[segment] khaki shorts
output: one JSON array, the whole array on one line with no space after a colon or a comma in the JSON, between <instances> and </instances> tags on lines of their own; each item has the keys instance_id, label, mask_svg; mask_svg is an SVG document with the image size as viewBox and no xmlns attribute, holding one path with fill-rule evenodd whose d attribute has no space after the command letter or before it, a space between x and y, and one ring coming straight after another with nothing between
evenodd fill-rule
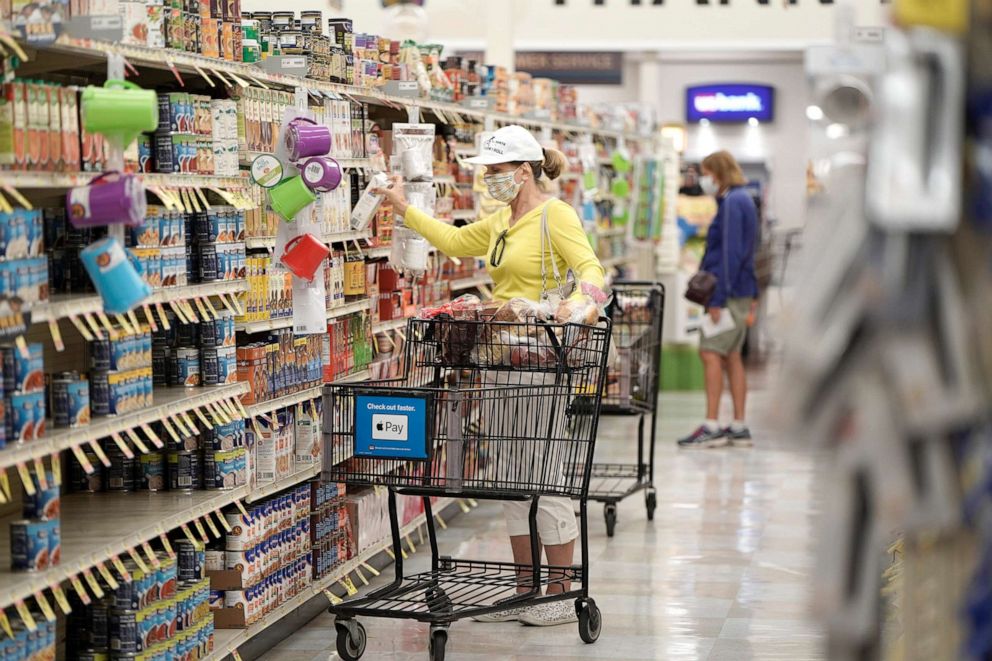
<instances>
[{"instance_id":1,"label":"khaki shorts","mask_svg":"<svg viewBox=\"0 0 992 661\"><path fill-rule=\"evenodd\" d=\"M718 335L707 337L701 337L699 347L700 351L708 351L725 356L731 353L739 353L743 347L747 332L747 319L753 299L749 298L732 298L727 300L727 306L735 323L734 328Z\"/></svg>"},{"instance_id":2,"label":"khaki shorts","mask_svg":"<svg viewBox=\"0 0 992 661\"><path fill-rule=\"evenodd\" d=\"M578 537L578 528L573 503L568 497L543 496L538 499L537 528L541 543L545 545L559 545L567 543ZM530 535L529 520L530 501L504 501L503 506L506 519L509 536Z\"/></svg>"}]
</instances>

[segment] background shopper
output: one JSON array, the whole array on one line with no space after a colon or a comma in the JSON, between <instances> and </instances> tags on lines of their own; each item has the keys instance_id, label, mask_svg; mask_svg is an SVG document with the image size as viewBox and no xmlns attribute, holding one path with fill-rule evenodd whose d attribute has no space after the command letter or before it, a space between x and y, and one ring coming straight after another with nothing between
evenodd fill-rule
<instances>
[{"instance_id":1,"label":"background shopper","mask_svg":"<svg viewBox=\"0 0 992 661\"><path fill-rule=\"evenodd\" d=\"M716 275L717 285L706 312L713 324L720 324L723 315L731 315L733 326L722 332L709 335L701 334L700 355L703 363L706 395L706 420L693 432L677 442L682 447L750 446L753 441L745 420L747 383L741 351L755 312L758 287L755 269L755 252L758 223L757 211L753 200L743 187L746 183L739 165L728 151L719 151L706 157L701 164L702 174L700 184L705 193L717 196L718 210L707 234L705 252L700 269ZM723 427L719 421L719 409L724 383L724 372L728 377L733 404L733 422Z\"/></svg>"},{"instance_id":2,"label":"background shopper","mask_svg":"<svg viewBox=\"0 0 992 661\"><path fill-rule=\"evenodd\" d=\"M391 203L396 214L404 219L405 226L419 233L449 256L484 258L493 281L493 295L496 300L506 301L517 297L538 301L542 293L542 260L547 274L552 272L547 249L542 251L541 218L546 208L555 258L562 274L571 268L579 281L603 289L605 271L591 248L580 220L571 206L546 194L540 185L543 177L556 179L567 164L565 156L556 149L544 149L524 127L512 125L500 129L483 141L479 156L467 159L469 163L486 165L485 182L491 197L509 205L496 213L465 226L457 228L433 218L407 203L403 194L402 177L394 177L389 189L378 189ZM571 567L578 530L572 502L564 497L541 497L537 519L539 534L549 565ZM512 609L476 619L487 621L519 621L541 627L577 621L572 601L559 601L526 608ZM531 559L527 501L505 501L504 507L514 560L517 565L530 565ZM547 587L548 594L570 589L565 580ZM519 592L527 592L528 575L521 575ZM546 286L557 286L552 279Z\"/></svg>"}]
</instances>

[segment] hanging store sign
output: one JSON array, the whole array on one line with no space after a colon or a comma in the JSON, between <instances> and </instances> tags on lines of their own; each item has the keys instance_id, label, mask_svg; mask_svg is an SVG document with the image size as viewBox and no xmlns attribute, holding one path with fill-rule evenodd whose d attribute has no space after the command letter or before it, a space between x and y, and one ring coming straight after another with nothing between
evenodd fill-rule
<instances>
[{"instance_id":1,"label":"hanging store sign","mask_svg":"<svg viewBox=\"0 0 992 661\"><path fill-rule=\"evenodd\" d=\"M363 393L355 395L354 426L354 454L358 457L407 460L429 460L429 450L427 422L431 403L428 395L405 394L401 396L387 396L379 394Z\"/></svg>"},{"instance_id":2,"label":"hanging store sign","mask_svg":"<svg viewBox=\"0 0 992 661\"><path fill-rule=\"evenodd\" d=\"M535 77L550 78L564 84L589 84L620 85L623 80L623 57L620 51L586 52L516 51L515 56L514 70L528 73ZM469 60L484 61L483 51L458 51L457 55Z\"/></svg>"},{"instance_id":3,"label":"hanging store sign","mask_svg":"<svg viewBox=\"0 0 992 661\"><path fill-rule=\"evenodd\" d=\"M769 122L773 120L774 88L770 86L749 84L712 84L689 87L686 91L686 121L692 123L697 123L704 119L712 122L729 123L743 123L753 118L761 122Z\"/></svg>"}]
</instances>

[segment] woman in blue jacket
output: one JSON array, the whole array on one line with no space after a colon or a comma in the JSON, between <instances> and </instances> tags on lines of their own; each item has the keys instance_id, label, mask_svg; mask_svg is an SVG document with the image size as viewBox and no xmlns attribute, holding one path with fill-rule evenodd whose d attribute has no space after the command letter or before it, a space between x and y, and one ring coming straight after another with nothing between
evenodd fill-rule
<instances>
[{"instance_id":1,"label":"woman in blue jacket","mask_svg":"<svg viewBox=\"0 0 992 661\"><path fill-rule=\"evenodd\" d=\"M709 336L701 335L700 354L704 367L707 408L706 419L694 432L678 441L681 447L719 447L730 445L748 447L752 445L750 432L745 421L746 377L741 352L749 325L753 322L758 288L754 262L758 222L757 212L753 199L743 187L746 183L739 165L729 152L719 151L706 157L701 164L703 176L700 183L706 193L717 196L718 210L707 234L705 254L700 269L716 275L716 288L706 312L714 323L720 323L722 315L731 315L733 327L718 334ZM719 409L725 371L729 380L734 412L733 421L726 426L719 423Z\"/></svg>"}]
</instances>

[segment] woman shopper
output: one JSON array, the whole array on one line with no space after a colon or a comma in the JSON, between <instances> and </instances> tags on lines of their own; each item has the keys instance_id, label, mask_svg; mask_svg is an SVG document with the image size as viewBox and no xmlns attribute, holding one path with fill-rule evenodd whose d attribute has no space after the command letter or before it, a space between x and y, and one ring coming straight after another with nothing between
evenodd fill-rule
<instances>
[{"instance_id":1,"label":"woman shopper","mask_svg":"<svg viewBox=\"0 0 992 661\"><path fill-rule=\"evenodd\" d=\"M705 192L718 198L717 213L707 232L705 255L699 268L716 276L717 283L706 312L713 324L728 323L722 316L730 315L733 326L717 334L700 336L700 355L703 363L706 398L706 419L693 433L677 441L679 446L711 448L729 445L748 447L752 445L751 435L745 420L745 409L747 389L745 371L741 353L749 326L753 323L758 289L755 267L755 249L758 224L756 205L750 195L743 187L746 183L738 163L728 151L719 151L706 157L701 165L703 175L700 184ZM718 418L725 373L728 377L733 405L733 422L723 427Z\"/></svg>"},{"instance_id":2,"label":"woman shopper","mask_svg":"<svg viewBox=\"0 0 992 661\"><path fill-rule=\"evenodd\" d=\"M504 302L519 297L538 302L542 293L542 263L547 263L550 251L542 248L542 216L546 210L554 256L562 273L571 268L578 282L603 290L605 271L591 248L580 220L571 206L546 194L539 183L543 178L556 179L567 164L564 154L554 149L544 149L530 133L521 126L511 125L500 129L483 141L479 156L467 159L469 163L487 166L484 179L490 195L508 206L471 224L458 228L432 218L422 211L408 204L403 194L402 178L394 177L389 188L375 191L387 198L406 227L416 231L447 255L458 257L479 257L487 260L487 269L493 280L493 297ZM572 566L578 528L572 503L567 497L540 497L536 523L549 565L563 567ZM475 619L490 622L520 621L528 625L549 626L577 621L574 605L568 601L557 601L524 608L511 609ZM514 561L518 565L528 566L532 563L529 530L529 501L503 501ZM569 590L567 580L547 585L548 594ZM528 592L525 582L529 576L522 578L518 592ZM548 263L545 272L552 270Z\"/></svg>"}]
</instances>

